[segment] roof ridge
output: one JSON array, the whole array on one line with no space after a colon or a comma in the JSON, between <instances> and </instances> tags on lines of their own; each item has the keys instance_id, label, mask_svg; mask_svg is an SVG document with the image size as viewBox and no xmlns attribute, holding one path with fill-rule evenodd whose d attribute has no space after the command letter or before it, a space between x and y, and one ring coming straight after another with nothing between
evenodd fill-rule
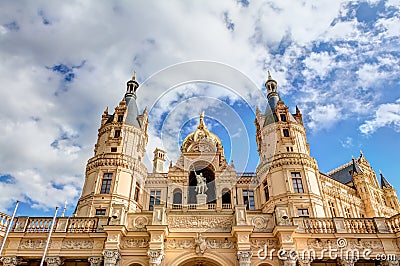
<instances>
[{"instance_id":1,"label":"roof ridge","mask_svg":"<svg viewBox=\"0 0 400 266\"><path fill-rule=\"evenodd\" d=\"M343 169L349 166L354 162L352 160L350 161L349 162L342 165L326 173L326 175L330 176L331 175L338 172Z\"/></svg>"}]
</instances>

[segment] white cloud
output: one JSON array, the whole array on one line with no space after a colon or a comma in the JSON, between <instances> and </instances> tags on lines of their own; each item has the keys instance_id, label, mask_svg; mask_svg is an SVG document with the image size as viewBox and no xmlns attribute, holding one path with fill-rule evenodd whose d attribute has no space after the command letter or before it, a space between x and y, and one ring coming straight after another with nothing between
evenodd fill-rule
<instances>
[{"instance_id":1,"label":"white cloud","mask_svg":"<svg viewBox=\"0 0 400 266\"><path fill-rule=\"evenodd\" d=\"M309 124L310 129L316 129L314 128L319 127L321 129L326 129L332 127L339 120L337 119L341 114L341 110L337 107L332 104L328 104L330 105L322 106L319 105L315 107L314 108L309 114L312 120Z\"/></svg>"},{"instance_id":2,"label":"white cloud","mask_svg":"<svg viewBox=\"0 0 400 266\"><path fill-rule=\"evenodd\" d=\"M395 130L400 132L400 98L394 103L381 104L376 111L373 119L365 121L359 128L363 134L371 134L375 132L380 128L389 126L393 126Z\"/></svg>"}]
</instances>

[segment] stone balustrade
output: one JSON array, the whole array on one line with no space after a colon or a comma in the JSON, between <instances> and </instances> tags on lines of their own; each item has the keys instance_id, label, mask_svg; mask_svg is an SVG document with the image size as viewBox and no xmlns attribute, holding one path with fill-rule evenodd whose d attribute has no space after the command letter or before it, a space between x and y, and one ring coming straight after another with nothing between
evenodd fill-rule
<instances>
[{"instance_id":1,"label":"stone balustrade","mask_svg":"<svg viewBox=\"0 0 400 266\"><path fill-rule=\"evenodd\" d=\"M49 232L49 230L50 230L53 218L49 217L30 217L28 221L28 224L26 228L26 232L34 233L38 233Z\"/></svg>"},{"instance_id":2,"label":"stone balustrade","mask_svg":"<svg viewBox=\"0 0 400 266\"><path fill-rule=\"evenodd\" d=\"M11 221L11 219L12 217L8 215L1 213L0 214L0 233L2 232L6 232L7 229Z\"/></svg>"},{"instance_id":3,"label":"stone balustrade","mask_svg":"<svg viewBox=\"0 0 400 266\"><path fill-rule=\"evenodd\" d=\"M95 232L97 228L98 222L98 217L92 217L88 218L82 217L78 217L80 218L70 218L68 221L67 232L79 233L80 232Z\"/></svg>"},{"instance_id":4,"label":"stone balustrade","mask_svg":"<svg viewBox=\"0 0 400 266\"><path fill-rule=\"evenodd\" d=\"M400 232L400 215L397 215L389 219L386 219L386 226L388 227L388 231L391 233L396 233Z\"/></svg>"},{"instance_id":5,"label":"stone balustrade","mask_svg":"<svg viewBox=\"0 0 400 266\"><path fill-rule=\"evenodd\" d=\"M308 218L304 218L303 222L304 228L306 233L317 234L321 233L324 234L331 233L335 233L335 226L333 220L334 219L328 219Z\"/></svg>"},{"instance_id":6,"label":"stone balustrade","mask_svg":"<svg viewBox=\"0 0 400 266\"><path fill-rule=\"evenodd\" d=\"M344 219L344 224L347 231L347 233L356 233L354 234L362 233L360 234L367 233L376 233L377 231L373 219L368 219L363 218L359 219Z\"/></svg>"}]
</instances>

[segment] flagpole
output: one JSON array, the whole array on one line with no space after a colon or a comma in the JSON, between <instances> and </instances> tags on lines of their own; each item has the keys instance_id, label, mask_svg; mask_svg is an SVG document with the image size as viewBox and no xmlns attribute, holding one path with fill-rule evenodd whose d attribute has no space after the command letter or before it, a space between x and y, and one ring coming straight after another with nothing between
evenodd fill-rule
<instances>
[{"instance_id":1,"label":"flagpole","mask_svg":"<svg viewBox=\"0 0 400 266\"><path fill-rule=\"evenodd\" d=\"M61 215L61 217L64 217L65 215L66 210L68 202L66 199L64 206L63 211Z\"/></svg>"},{"instance_id":2,"label":"flagpole","mask_svg":"<svg viewBox=\"0 0 400 266\"><path fill-rule=\"evenodd\" d=\"M49 245L51 236L53 231L56 218L59 207L56 207L54 215L51 226L48 237L46 243L46 244L43 255L41 261L40 266L43 266L47 252Z\"/></svg>"},{"instance_id":3,"label":"flagpole","mask_svg":"<svg viewBox=\"0 0 400 266\"><path fill-rule=\"evenodd\" d=\"M8 235L13 223L15 216L19 203L18 199L16 202L16 203L12 216L12 217L9 223L4 237L3 242L0 249L0 255L1 255L7 239Z\"/></svg>"}]
</instances>

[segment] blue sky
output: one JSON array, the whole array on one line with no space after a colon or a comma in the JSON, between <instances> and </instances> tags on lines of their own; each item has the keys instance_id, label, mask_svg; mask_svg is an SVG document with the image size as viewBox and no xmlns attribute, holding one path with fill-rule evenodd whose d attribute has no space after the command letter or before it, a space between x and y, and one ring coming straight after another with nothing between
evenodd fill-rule
<instances>
[{"instance_id":1,"label":"blue sky","mask_svg":"<svg viewBox=\"0 0 400 266\"><path fill-rule=\"evenodd\" d=\"M10 213L16 199L23 201L19 215L51 215L55 205L61 206L68 200L68 213L72 213L83 184L86 161L92 156L101 115L107 105L111 111L123 97L125 83L136 68L139 82L145 84L138 90L138 103L141 110L147 106L150 111L149 154L158 146L163 147L172 161L176 161L182 138L195 127L201 110L206 110L206 120L211 130L221 136L228 159L234 159L236 168L251 171L256 167L258 160L255 150L254 108L259 105L263 111L262 92L268 68L277 81L281 97L293 113L297 104L303 113L312 155L317 159L321 171L326 172L347 162L361 150L376 172L380 169L396 189L400 189L398 152L400 148L400 0L338 1L327 0L315 1L227 1L160 2L128 1L70 1L66 2L34 1L3 1L0 13L0 95L2 100L0 121L4 128L0 134L0 212ZM205 74L195 68L172 72L164 71L172 65L194 60L206 60L225 64L235 70L221 73L216 66L214 79L225 78L221 85L204 83ZM175 82L184 76L193 82L179 84ZM245 86L250 83L260 91L256 93Z\"/></svg>"}]
</instances>

